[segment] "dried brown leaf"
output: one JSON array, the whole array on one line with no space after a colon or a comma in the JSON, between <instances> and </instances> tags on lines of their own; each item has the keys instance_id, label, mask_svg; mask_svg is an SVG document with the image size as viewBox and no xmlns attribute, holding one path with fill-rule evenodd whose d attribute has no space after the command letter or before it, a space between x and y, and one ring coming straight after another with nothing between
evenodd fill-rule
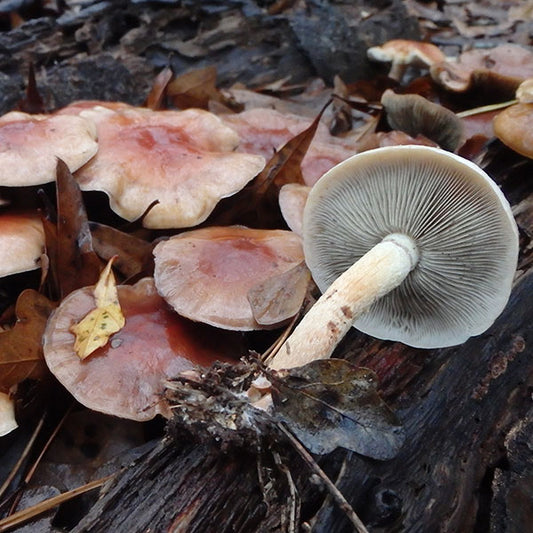
<instances>
[{"instance_id":1,"label":"dried brown leaf","mask_svg":"<svg viewBox=\"0 0 533 533\"><path fill-rule=\"evenodd\" d=\"M0 333L0 390L6 390L28 378L38 379L46 373L46 367L42 350L42 337L48 317L56 305L39 293L31 289L26 289L18 297L15 310L17 321L12 329Z\"/></svg>"},{"instance_id":2,"label":"dried brown leaf","mask_svg":"<svg viewBox=\"0 0 533 533\"><path fill-rule=\"evenodd\" d=\"M346 361L338 359L318 360L298 368L284 371L277 376L268 376L272 383L272 397L277 413L290 429L312 453L323 454L329 453L338 447L343 447L374 459L384 460L393 458L402 446L405 437L403 429L396 417L377 393L377 377L371 370L354 366Z\"/></svg>"}]
</instances>

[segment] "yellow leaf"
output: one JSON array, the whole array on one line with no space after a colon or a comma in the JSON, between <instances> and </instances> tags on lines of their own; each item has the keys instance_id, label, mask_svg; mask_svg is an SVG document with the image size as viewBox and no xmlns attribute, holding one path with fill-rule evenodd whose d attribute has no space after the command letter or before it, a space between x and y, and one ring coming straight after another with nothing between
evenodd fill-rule
<instances>
[{"instance_id":1,"label":"yellow leaf","mask_svg":"<svg viewBox=\"0 0 533 533\"><path fill-rule=\"evenodd\" d=\"M112 270L112 265L116 257L112 257L101 274L99 280L94 289L94 295L96 303L96 308L92 310L79 322L70 327L70 331L76 335L74 348L78 356L83 360L97 349L105 345L112 334L120 330L126 324L119 302L115 279Z\"/></svg>"}]
</instances>

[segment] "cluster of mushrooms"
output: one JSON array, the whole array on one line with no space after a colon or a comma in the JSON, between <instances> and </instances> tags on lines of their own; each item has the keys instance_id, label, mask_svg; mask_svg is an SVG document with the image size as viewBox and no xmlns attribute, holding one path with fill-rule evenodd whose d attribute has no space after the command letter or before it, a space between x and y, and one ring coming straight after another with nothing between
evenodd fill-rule
<instances>
[{"instance_id":1,"label":"cluster of mushrooms","mask_svg":"<svg viewBox=\"0 0 533 533\"><path fill-rule=\"evenodd\" d=\"M246 144L246 128L266 120L258 109L222 118L204 110L154 111L118 103L78 102L50 115L32 116L16 112L0 117L1 167L14 169L1 177L3 186L39 185L55 180L57 157L66 163L83 191L104 191L113 210L126 221L138 220L155 200L159 201L141 220L146 228L181 232L159 242L154 249L155 273L131 285L118 285L118 296L126 320L124 328L111 336L107 345L82 361L74 351L72 327L95 306L91 286L66 295L48 321L43 343L45 359L52 373L84 406L127 419L148 420L158 414L169 416L169 406L162 400L165 381L183 372L209 366L214 360L233 361L245 352L241 331L281 327L297 314L305 298L308 280L307 266L322 295L268 363L273 370L288 369L329 357L351 326L373 336L424 348L452 346L485 331L502 311L510 294L518 253L518 233L508 202L490 177L473 163L443 148L419 145L388 146L356 154L340 143L328 146L335 155L320 169L321 178L309 170L305 185L284 185L278 199L290 230L264 230L238 226L200 227L221 199L236 194L265 167L265 154ZM38 267L45 241L39 216L5 212L0 215L0 237L6 261L2 276ZM444 147L454 151L458 141L454 138ZM278 295L265 302L263 294Z\"/></svg>"}]
</instances>

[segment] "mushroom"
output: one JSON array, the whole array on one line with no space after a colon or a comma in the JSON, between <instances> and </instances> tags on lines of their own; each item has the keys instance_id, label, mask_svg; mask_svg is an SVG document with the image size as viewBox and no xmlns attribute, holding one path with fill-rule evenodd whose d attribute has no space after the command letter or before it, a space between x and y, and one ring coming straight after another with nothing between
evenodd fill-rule
<instances>
[{"instance_id":1,"label":"mushroom","mask_svg":"<svg viewBox=\"0 0 533 533\"><path fill-rule=\"evenodd\" d=\"M518 255L518 232L507 201L493 181L473 163L441 149L423 146L396 146L368 151L357 155L336 166L320 179L311 191L304 211L304 246L306 261L317 284L324 293L302 320L272 360L273 369L296 367L315 359L328 358L340 340L352 325L368 334L422 348L431 348L455 345L486 330L504 308L509 296Z\"/></svg>"},{"instance_id":2,"label":"mushroom","mask_svg":"<svg viewBox=\"0 0 533 533\"><path fill-rule=\"evenodd\" d=\"M456 114L442 106L431 102L422 96L415 94L398 95L389 89L383 93L381 102L386 111L387 122L393 130L400 130L414 137L422 135L438 144L444 149L452 151L456 150L462 138L463 128L461 120Z\"/></svg>"},{"instance_id":3,"label":"mushroom","mask_svg":"<svg viewBox=\"0 0 533 533\"><path fill-rule=\"evenodd\" d=\"M513 105L502 111L494 118L493 123L494 134L507 146L518 153L529 158L533 158L533 103L521 103Z\"/></svg>"},{"instance_id":4,"label":"mushroom","mask_svg":"<svg viewBox=\"0 0 533 533\"><path fill-rule=\"evenodd\" d=\"M74 351L75 336L69 329L95 307L95 303L92 286L80 289L68 295L49 319L43 338L43 349L46 362L50 370L69 392L82 404L91 409L116 416L140 421L152 419L156 414L168 415L168 407L162 400L165 380L176 376L181 372L209 366L216 360L229 362L237 360L243 350L232 334L189 321L172 312L157 293L152 278L144 278L132 286L117 286L122 311L126 319L125 327L111 336L107 345L99 349L82 361Z\"/></svg>"},{"instance_id":5,"label":"mushroom","mask_svg":"<svg viewBox=\"0 0 533 533\"><path fill-rule=\"evenodd\" d=\"M0 117L0 169L0 186L21 186L38 185L54 181L56 176L57 157L65 162L72 173L94 156L98 148L94 123L81 117L54 115L32 115L14 111Z\"/></svg>"},{"instance_id":6,"label":"mushroom","mask_svg":"<svg viewBox=\"0 0 533 533\"><path fill-rule=\"evenodd\" d=\"M420 68L429 67L434 64L444 61L446 57L442 51L436 46L430 43L399 39L388 41L380 46L371 47L367 51L367 55L370 60L380 62L391 63L390 70L388 76L392 79L400 81L404 73L408 66L412 66Z\"/></svg>"},{"instance_id":7,"label":"mushroom","mask_svg":"<svg viewBox=\"0 0 533 533\"><path fill-rule=\"evenodd\" d=\"M0 263L0 277L37 269L39 266L38 262L44 250L45 242L44 231L40 217L36 214L18 213L4 213L0 215L0 248L2 251L2 257Z\"/></svg>"},{"instance_id":8,"label":"mushroom","mask_svg":"<svg viewBox=\"0 0 533 533\"><path fill-rule=\"evenodd\" d=\"M15 404L13 400L8 393L2 392L0 390L0 437L7 435L18 427L15 417Z\"/></svg>"},{"instance_id":9,"label":"mushroom","mask_svg":"<svg viewBox=\"0 0 533 533\"><path fill-rule=\"evenodd\" d=\"M512 96L519 84L528 77L533 76L533 52L527 48L514 44L506 43L490 49L473 49L462 53L456 61L442 61L431 66L430 71L431 76L434 81L448 90L455 92L464 92L481 87L485 87L487 93L493 97L506 99Z\"/></svg>"},{"instance_id":10,"label":"mushroom","mask_svg":"<svg viewBox=\"0 0 533 533\"><path fill-rule=\"evenodd\" d=\"M278 201L282 215L289 228L298 235L302 237L303 229L303 213L306 201L310 190L310 186L294 183L289 183L282 186L279 192L279 196Z\"/></svg>"},{"instance_id":11,"label":"mushroom","mask_svg":"<svg viewBox=\"0 0 533 533\"><path fill-rule=\"evenodd\" d=\"M199 224L206 219L220 199L232 195L240 190L263 169L265 161L262 156L233 152L239 143L239 135L211 113L196 109L181 111L156 111L124 105L106 106L89 106L85 103L76 103L60 111L64 114L71 112L90 119L96 123L99 141L99 151L95 158L77 172L75 176L84 191L102 190L109 196L111 208L120 216L130 221L140 218L155 200L160 201L143 219L143 225L154 229L190 227Z\"/></svg>"},{"instance_id":12,"label":"mushroom","mask_svg":"<svg viewBox=\"0 0 533 533\"><path fill-rule=\"evenodd\" d=\"M271 278L286 273L304 261L301 237L289 231L252 229L240 226L212 227L185 232L160 243L154 248L155 268L154 278L158 291L169 304L182 316L225 329L240 330L254 330L279 324L296 315L306 292L296 294L296 306L283 306L288 314L278 314L274 317L269 316L268 323L261 324L257 321L248 298L250 290Z\"/></svg>"}]
</instances>

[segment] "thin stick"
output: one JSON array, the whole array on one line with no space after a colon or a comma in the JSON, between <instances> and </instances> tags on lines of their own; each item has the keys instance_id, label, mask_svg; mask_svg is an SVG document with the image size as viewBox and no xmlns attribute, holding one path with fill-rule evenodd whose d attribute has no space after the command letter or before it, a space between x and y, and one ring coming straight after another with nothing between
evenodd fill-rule
<instances>
[{"instance_id":1,"label":"thin stick","mask_svg":"<svg viewBox=\"0 0 533 533\"><path fill-rule=\"evenodd\" d=\"M0 488L0 496L1 498L11 483L24 462L29 454L34 443L37 437L43 426L46 415L45 412L41 417L29 440L17 462L11 471L7 478L3 484Z\"/></svg>"},{"instance_id":2,"label":"thin stick","mask_svg":"<svg viewBox=\"0 0 533 533\"><path fill-rule=\"evenodd\" d=\"M55 507L80 495L100 487L114 476L113 474L89 483L43 501L38 504L22 510L10 516L0 520L0 533L2 533L31 519Z\"/></svg>"},{"instance_id":3,"label":"thin stick","mask_svg":"<svg viewBox=\"0 0 533 533\"><path fill-rule=\"evenodd\" d=\"M293 317L291 321L286 327L282 333L270 347L262 354L261 358L264 363L268 364L268 362L277 352L291 333L298 319L299 320L300 312Z\"/></svg>"},{"instance_id":4,"label":"thin stick","mask_svg":"<svg viewBox=\"0 0 533 533\"><path fill-rule=\"evenodd\" d=\"M8 515L13 514L22 496L23 491L31 480L40 462L68 416L72 410L74 403L72 403L59 422L43 447L39 455L29 469L22 483L17 490L18 492L12 503Z\"/></svg>"},{"instance_id":5,"label":"thin stick","mask_svg":"<svg viewBox=\"0 0 533 533\"><path fill-rule=\"evenodd\" d=\"M515 99L509 101L493 104L478 107L463 111L455 114L457 117L462 118L475 115L497 110L505 108L517 103L519 101Z\"/></svg>"},{"instance_id":6,"label":"thin stick","mask_svg":"<svg viewBox=\"0 0 533 533\"><path fill-rule=\"evenodd\" d=\"M295 449L306 463L321 480L325 485L329 493L337 504L354 526L356 533L369 533L365 526L355 512L352 507L328 476L320 467L306 449L292 433L282 424L278 422L278 427L287 437Z\"/></svg>"}]
</instances>

